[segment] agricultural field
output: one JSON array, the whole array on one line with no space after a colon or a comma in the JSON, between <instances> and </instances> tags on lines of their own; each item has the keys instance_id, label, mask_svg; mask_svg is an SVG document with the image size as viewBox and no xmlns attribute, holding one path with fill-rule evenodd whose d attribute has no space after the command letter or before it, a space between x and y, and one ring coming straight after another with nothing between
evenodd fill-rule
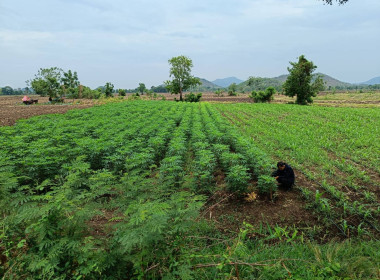
<instances>
[{"instance_id":1,"label":"agricultural field","mask_svg":"<svg viewBox=\"0 0 380 280\"><path fill-rule=\"evenodd\" d=\"M71 100L66 100L66 102L60 105L54 105L48 104L48 97L44 97L33 95L30 98L38 100L38 104L30 105L27 106L22 103L23 96L0 96L0 126L12 125L19 119L24 119L39 115L48 114L66 113L69 109L81 109L90 107L94 105L96 101L90 100L75 100L74 102Z\"/></svg>"},{"instance_id":2,"label":"agricultural field","mask_svg":"<svg viewBox=\"0 0 380 280\"><path fill-rule=\"evenodd\" d=\"M376 109L307 107L293 105L257 104L248 105L244 104L217 104L217 109L246 136L252 139L260 149L270 155L275 160L283 160L289 163L296 169L299 189L304 196L325 219L325 223L335 226L346 238L353 233L362 235L379 233L380 202L380 144L378 140L380 136L380 111Z\"/></svg>"},{"instance_id":3,"label":"agricultural field","mask_svg":"<svg viewBox=\"0 0 380 280\"><path fill-rule=\"evenodd\" d=\"M374 279L380 275L379 228L380 204L379 181L379 130L380 114L377 108L332 108L278 104L260 104L184 103L157 101L125 101L79 110L71 110L64 114L43 115L19 121L14 125L0 128L0 209L1 213L0 274L4 279L282 279L361 279ZM279 191L271 174L278 159L286 160L296 169L297 187L289 192Z\"/></svg>"}]
</instances>

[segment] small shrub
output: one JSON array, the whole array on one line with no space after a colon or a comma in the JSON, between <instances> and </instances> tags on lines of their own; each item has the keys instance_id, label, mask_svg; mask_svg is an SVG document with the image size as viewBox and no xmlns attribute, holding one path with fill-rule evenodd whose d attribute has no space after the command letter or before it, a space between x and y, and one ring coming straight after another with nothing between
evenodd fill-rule
<instances>
[{"instance_id":1,"label":"small shrub","mask_svg":"<svg viewBox=\"0 0 380 280\"><path fill-rule=\"evenodd\" d=\"M229 169L229 171L226 177L226 181L228 185L228 190L232 192L237 192L240 194L247 192L247 189L250 178L250 176L248 172L248 168L245 167L241 165L235 165Z\"/></svg>"},{"instance_id":2,"label":"small shrub","mask_svg":"<svg viewBox=\"0 0 380 280\"><path fill-rule=\"evenodd\" d=\"M229 90L228 93L229 96L237 96L237 92L235 91Z\"/></svg>"},{"instance_id":3,"label":"small shrub","mask_svg":"<svg viewBox=\"0 0 380 280\"><path fill-rule=\"evenodd\" d=\"M121 96L123 97L126 96L126 90L124 89L119 89L118 93L120 97Z\"/></svg>"},{"instance_id":4,"label":"small shrub","mask_svg":"<svg viewBox=\"0 0 380 280\"><path fill-rule=\"evenodd\" d=\"M269 102L273 100L273 95L274 95L276 91L275 88L271 87L268 87L265 91L261 91L255 92L257 91L252 91L250 96L249 97L253 99L256 103L260 102L264 103L265 102Z\"/></svg>"},{"instance_id":5,"label":"small shrub","mask_svg":"<svg viewBox=\"0 0 380 280\"><path fill-rule=\"evenodd\" d=\"M276 183L275 185L275 180L273 177L266 175L262 175L258 177L258 188L260 193L263 194L268 194L270 199L272 200L273 198L273 192L275 192L277 188Z\"/></svg>"},{"instance_id":6,"label":"small shrub","mask_svg":"<svg viewBox=\"0 0 380 280\"><path fill-rule=\"evenodd\" d=\"M199 102L202 96L202 93L194 94L192 92L189 94L185 95L185 101L188 102Z\"/></svg>"},{"instance_id":7,"label":"small shrub","mask_svg":"<svg viewBox=\"0 0 380 280\"><path fill-rule=\"evenodd\" d=\"M237 85L236 83L232 83L228 88L228 95L231 96L237 96Z\"/></svg>"},{"instance_id":8,"label":"small shrub","mask_svg":"<svg viewBox=\"0 0 380 280\"><path fill-rule=\"evenodd\" d=\"M215 93L218 97L223 97L223 92L220 88L219 90L216 90Z\"/></svg>"}]
</instances>

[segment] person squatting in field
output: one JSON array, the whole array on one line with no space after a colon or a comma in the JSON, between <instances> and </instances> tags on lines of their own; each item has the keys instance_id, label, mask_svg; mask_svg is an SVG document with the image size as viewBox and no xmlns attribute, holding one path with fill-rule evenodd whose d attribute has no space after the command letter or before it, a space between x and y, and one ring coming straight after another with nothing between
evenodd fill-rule
<instances>
[{"instance_id":1,"label":"person squatting in field","mask_svg":"<svg viewBox=\"0 0 380 280\"><path fill-rule=\"evenodd\" d=\"M272 175L277 181L278 186L283 189L288 190L290 190L294 184L295 180L295 177L293 169L287 164L281 161L277 163L277 167L278 169L272 173Z\"/></svg>"}]
</instances>

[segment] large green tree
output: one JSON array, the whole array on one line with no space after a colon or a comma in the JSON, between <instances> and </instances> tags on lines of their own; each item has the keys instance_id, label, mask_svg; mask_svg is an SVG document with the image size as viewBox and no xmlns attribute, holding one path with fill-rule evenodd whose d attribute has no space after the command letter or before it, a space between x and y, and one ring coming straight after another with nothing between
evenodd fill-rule
<instances>
[{"instance_id":1,"label":"large green tree","mask_svg":"<svg viewBox=\"0 0 380 280\"><path fill-rule=\"evenodd\" d=\"M49 96L52 98L57 98L58 96L62 96L64 92L62 90L61 85L61 81L63 70L57 67L53 67L51 68L40 68L34 79L27 81L27 84L30 84L36 94L43 96Z\"/></svg>"},{"instance_id":2,"label":"large green tree","mask_svg":"<svg viewBox=\"0 0 380 280\"><path fill-rule=\"evenodd\" d=\"M187 90L193 86L200 85L201 83L199 79L191 75L191 69L193 66L192 60L185 56L181 55L181 56L174 57L168 60L168 61L171 66L170 71L170 77L174 78L165 82L166 87L170 93L175 94L180 94L180 101L183 101L182 93Z\"/></svg>"},{"instance_id":3,"label":"large green tree","mask_svg":"<svg viewBox=\"0 0 380 280\"><path fill-rule=\"evenodd\" d=\"M237 84L235 83L233 83L229 85L228 90L228 95L231 96L236 96L237 94Z\"/></svg>"},{"instance_id":4,"label":"large green tree","mask_svg":"<svg viewBox=\"0 0 380 280\"><path fill-rule=\"evenodd\" d=\"M144 83L139 83L139 85L137 89L137 90L142 96L147 90L147 89Z\"/></svg>"},{"instance_id":5,"label":"large green tree","mask_svg":"<svg viewBox=\"0 0 380 280\"><path fill-rule=\"evenodd\" d=\"M2 88L1 87L0 92L4 95L13 95L14 93L14 92L13 88L9 86L6 86Z\"/></svg>"},{"instance_id":6,"label":"large green tree","mask_svg":"<svg viewBox=\"0 0 380 280\"><path fill-rule=\"evenodd\" d=\"M318 67L314 65L312 61L308 61L302 54L298 59L298 62L289 62L293 67L288 67L289 75L287 79L283 85L284 93L286 95L292 97L296 96L296 103L304 105L314 102L313 101L312 97L315 97L320 90L323 90L324 86L324 81L319 77L315 77L314 82L312 82L313 76L312 74L315 70Z\"/></svg>"},{"instance_id":7,"label":"large green tree","mask_svg":"<svg viewBox=\"0 0 380 280\"><path fill-rule=\"evenodd\" d=\"M63 84L63 90L65 94L71 97L78 97L79 91L79 87L80 83L78 79L78 76L76 71L72 72L71 70L68 70L68 72L64 72L61 81Z\"/></svg>"},{"instance_id":8,"label":"large green tree","mask_svg":"<svg viewBox=\"0 0 380 280\"><path fill-rule=\"evenodd\" d=\"M114 85L111 83L109 82L108 81L104 87L104 92L106 97L113 97Z\"/></svg>"}]
</instances>

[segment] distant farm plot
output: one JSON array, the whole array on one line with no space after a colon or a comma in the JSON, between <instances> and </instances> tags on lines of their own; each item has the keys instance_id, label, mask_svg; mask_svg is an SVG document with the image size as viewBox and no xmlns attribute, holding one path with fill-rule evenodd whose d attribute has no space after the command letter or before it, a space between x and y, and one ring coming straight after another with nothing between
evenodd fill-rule
<instances>
[{"instance_id":1,"label":"distant farm plot","mask_svg":"<svg viewBox=\"0 0 380 280\"><path fill-rule=\"evenodd\" d=\"M13 125L17 120L22 119L26 119L35 116L46 114L61 114L66 112L72 109L80 109L87 108L93 106L94 102L91 100L78 100L73 103L65 102L67 103L52 105L48 103L48 97L32 96L32 98L38 100L38 104L28 105L24 105L22 102L22 96L0 96L0 126Z\"/></svg>"}]
</instances>

